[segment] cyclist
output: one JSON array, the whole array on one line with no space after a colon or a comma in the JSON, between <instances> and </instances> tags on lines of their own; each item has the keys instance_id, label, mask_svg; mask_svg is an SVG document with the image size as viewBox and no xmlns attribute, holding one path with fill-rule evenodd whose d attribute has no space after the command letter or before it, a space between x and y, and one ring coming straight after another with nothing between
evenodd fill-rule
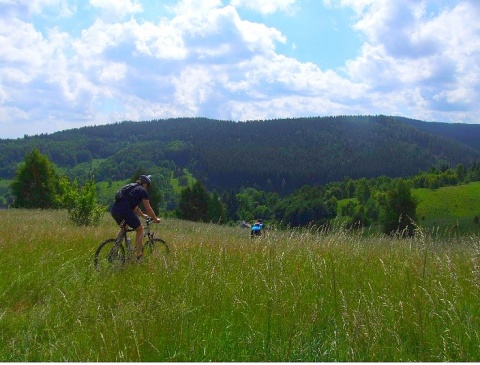
<instances>
[{"instance_id":1,"label":"cyclist","mask_svg":"<svg viewBox=\"0 0 480 365\"><path fill-rule=\"evenodd\" d=\"M150 205L148 192L147 191L151 184L151 175L141 175L134 186L128 189L123 195L120 200L114 202L111 210L111 214L115 221L121 228L117 236L120 237L123 233L123 229L130 227L136 231L136 254L137 260L141 260L143 253L143 227L137 215L141 216L146 219L149 215L156 223L160 223L160 218L157 217ZM142 202L147 214L143 213L139 206Z\"/></svg>"},{"instance_id":2,"label":"cyclist","mask_svg":"<svg viewBox=\"0 0 480 365\"><path fill-rule=\"evenodd\" d=\"M251 235L252 239L254 236L261 236L262 232L262 230L264 227L264 225L262 219L258 219L251 227Z\"/></svg>"}]
</instances>

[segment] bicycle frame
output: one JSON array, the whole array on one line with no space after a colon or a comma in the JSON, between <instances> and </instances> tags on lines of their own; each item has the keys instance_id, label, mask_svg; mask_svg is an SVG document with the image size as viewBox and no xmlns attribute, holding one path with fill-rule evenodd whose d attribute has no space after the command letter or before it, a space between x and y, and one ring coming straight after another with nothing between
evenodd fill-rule
<instances>
[{"instance_id":1,"label":"bicycle frame","mask_svg":"<svg viewBox=\"0 0 480 365\"><path fill-rule=\"evenodd\" d=\"M135 250L137 246L132 246L131 239L129 242L128 237L128 233L133 232L135 232L135 229L131 228L126 228L125 224L122 229L122 233L118 236L117 237L116 241L116 245L121 245L123 240L124 243L125 241L125 246L127 250L129 253ZM144 239L146 237L150 240L154 239L154 233L149 230L151 230L150 225L153 221L150 217L146 219L146 224L143 226L144 230L143 235Z\"/></svg>"},{"instance_id":2,"label":"bicycle frame","mask_svg":"<svg viewBox=\"0 0 480 365\"><path fill-rule=\"evenodd\" d=\"M102 262L111 265L116 263L122 266L125 262L131 258L136 250L136 246L134 246L128 236L128 232L134 232L134 229L122 227L122 230L117 235L117 237L108 239L101 243L95 252L94 265L98 271ZM143 255L149 257L157 246L156 251L161 248L160 252L168 254L169 248L167 244L163 239L156 237L156 233L152 232L150 226L153 220L149 218L147 218L143 234L146 239L143 246Z\"/></svg>"}]
</instances>

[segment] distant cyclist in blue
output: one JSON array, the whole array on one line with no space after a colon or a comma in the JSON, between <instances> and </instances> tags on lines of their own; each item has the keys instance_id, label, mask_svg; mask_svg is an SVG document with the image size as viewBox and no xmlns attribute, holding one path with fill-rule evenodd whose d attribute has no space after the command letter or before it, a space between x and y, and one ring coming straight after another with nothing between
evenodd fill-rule
<instances>
[{"instance_id":1,"label":"distant cyclist in blue","mask_svg":"<svg viewBox=\"0 0 480 365\"><path fill-rule=\"evenodd\" d=\"M264 227L264 225L262 219L258 219L251 227L251 236L252 238L256 236L261 236L262 232L262 230Z\"/></svg>"},{"instance_id":2,"label":"distant cyclist in blue","mask_svg":"<svg viewBox=\"0 0 480 365\"><path fill-rule=\"evenodd\" d=\"M141 260L143 253L143 227L137 215L141 216L146 219L150 216L156 223L160 223L160 218L158 218L151 207L147 190L151 184L151 175L141 175L136 184L132 184L131 188L128 188L123 196L112 205L111 214L114 219L121 228L117 237L120 237L124 226L133 228L136 232L136 250L137 260ZM139 206L142 202L147 214L143 213Z\"/></svg>"}]
</instances>

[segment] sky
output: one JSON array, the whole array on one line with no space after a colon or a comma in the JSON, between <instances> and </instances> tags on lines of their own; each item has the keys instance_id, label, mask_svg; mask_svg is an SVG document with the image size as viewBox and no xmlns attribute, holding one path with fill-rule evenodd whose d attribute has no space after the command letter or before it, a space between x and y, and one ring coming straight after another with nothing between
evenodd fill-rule
<instances>
[{"instance_id":1,"label":"sky","mask_svg":"<svg viewBox=\"0 0 480 365\"><path fill-rule=\"evenodd\" d=\"M480 123L480 0L150 0L0 0L0 139L15 138L93 125L183 117L201 117L237 121L341 115L395 115L427 121L466 123Z\"/></svg>"}]
</instances>

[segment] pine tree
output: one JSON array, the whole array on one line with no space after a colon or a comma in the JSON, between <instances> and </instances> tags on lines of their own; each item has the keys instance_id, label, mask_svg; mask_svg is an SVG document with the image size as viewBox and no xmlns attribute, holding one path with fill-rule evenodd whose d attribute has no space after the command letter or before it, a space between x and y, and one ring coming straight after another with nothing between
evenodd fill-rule
<instances>
[{"instance_id":1,"label":"pine tree","mask_svg":"<svg viewBox=\"0 0 480 365\"><path fill-rule=\"evenodd\" d=\"M26 155L24 162L19 168L11 185L12 192L15 198L14 204L12 206L16 208L38 208L42 209L53 208L58 207L59 179L55 169L55 165L49 160L47 156L42 154L35 148L30 153Z\"/></svg>"},{"instance_id":2,"label":"pine tree","mask_svg":"<svg viewBox=\"0 0 480 365\"><path fill-rule=\"evenodd\" d=\"M182 190L179 205L179 217L186 220L208 222L208 212L210 197L207 191L203 185L197 180L192 187L188 186L188 187Z\"/></svg>"}]
</instances>

